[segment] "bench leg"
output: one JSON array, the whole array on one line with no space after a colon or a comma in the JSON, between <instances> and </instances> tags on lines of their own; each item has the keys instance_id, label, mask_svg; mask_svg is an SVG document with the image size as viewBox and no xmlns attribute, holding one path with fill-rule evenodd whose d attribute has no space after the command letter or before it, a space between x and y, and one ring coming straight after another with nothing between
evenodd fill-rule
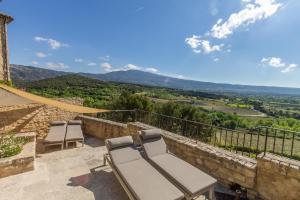
<instances>
[{"instance_id":1,"label":"bench leg","mask_svg":"<svg viewBox=\"0 0 300 200\"><path fill-rule=\"evenodd\" d=\"M214 189L214 187L211 187L209 190L209 198L208 196L209 200L215 200Z\"/></svg>"},{"instance_id":2,"label":"bench leg","mask_svg":"<svg viewBox=\"0 0 300 200\"><path fill-rule=\"evenodd\" d=\"M103 166L106 166L106 154L103 154Z\"/></svg>"},{"instance_id":3,"label":"bench leg","mask_svg":"<svg viewBox=\"0 0 300 200\"><path fill-rule=\"evenodd\" d=\"M61 144L61 150L63 150L63 148L64 144Z\"/></svg>"}]
</instances>

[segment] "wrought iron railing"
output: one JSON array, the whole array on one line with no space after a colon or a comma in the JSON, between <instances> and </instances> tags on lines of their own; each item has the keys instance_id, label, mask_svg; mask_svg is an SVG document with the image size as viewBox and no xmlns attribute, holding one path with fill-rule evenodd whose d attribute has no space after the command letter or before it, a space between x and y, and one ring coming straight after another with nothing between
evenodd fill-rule
<instances>
[{"instance_id":1,"label":"wrought iron railing","mask_svg":"<svg viewBox=\"0 0 300 200\"><path fill-rule=\"evenodd\" d=\"M233 151L239 154L248 156L254 158L260 153L272 152L272 153L300 160L300 133L292 131L263 126L254 128L252 129L234 130L194 121L174 117L152 112L137 110L120 110L118 111L114 111L102 113L98 113L97 117L119 122L127 123L137 121L166 130L192 139L197 142L198 141L206 143L226 149L230 151Z\"/></svg>"}]
</instances>

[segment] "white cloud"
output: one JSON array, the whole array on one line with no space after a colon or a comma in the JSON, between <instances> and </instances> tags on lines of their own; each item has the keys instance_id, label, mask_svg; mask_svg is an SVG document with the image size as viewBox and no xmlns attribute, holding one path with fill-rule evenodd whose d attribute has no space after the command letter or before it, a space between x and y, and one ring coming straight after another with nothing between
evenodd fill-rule
<instances>
[{"instance_id":1,"label":"white cloud","mask_svg":"<svg viewBox=\"0 0 300 200\"><path fill-rule=\"evenodd\" d=\"M87 64L89 65L87 66L96 66L97 64L93 62L91 62Z\"/></svg>"},{"instance_id":2,"label":"white cloud","mask_svg":"<svg viewBox=\"0 0 300 200\"><path fill-rule=\"evenodd\" d=\"M249 3L253 0L242 0L243 3Z\"/></svg>"},{"instance_id":3,"label":"white cloud","mask_svg":"<svg viewBox=\"0 0 300 200\"><path fill-rule=\"evenodd\" d=\"M84 62L84 60L80 58L75 58L75 60L74 61L78 63L80 63Z\"/></svg>"},{"instance_id":4,"label":"white cloud","mask_svg":"<svg viewBox=\"0 0 300 200\"><path fill-rule=\"evenodd\" d=\"M200 36L193 35L192 37L188 38L185 39L185 42L193 49L197 49L200 44Z\"/></svg>"},{"instance_id":5,"label":"white cloud","mask_svg":"<svg viewBox=\"0 0 300 200\"><path fill-rule=\"evenodd\" d=\"M36 52L36 56L40 58L44 58L50 55L48 54L46 54L42 52Z\"/></svg>"},{"instance_id":6,"label":"white cloud","mask_svg":"<svg viewBox=\"0 0 300 200\"><path fill-rule=\"evenodd\" d=\"M57 70L68 69L69 67L69 66L63 63L59 62L60 63L47 62L46 64L49 69L53 69Z\"/></svg>"},{"instance_id":7,"label":"white cloud","mask_svg":"<svg viewBox=\"0 0 300 200\"><path fill-rule=\"evenodd\" d=\"M184 79L186 78L182 75L176 75L175 77L179 79Z\"/></svg>"},{"instance_id":8,"label":"white cloud","mask_svg":"<svg viewBox=\"0 0 300 200\"><path fill-rule=\"evenodd\" d=\"M232 13L229 18L225 21L223 23L223 19L219 19L216 24L212 27L210 35L215 38L221 39L226 38L230 35L233 34L233 31L241 26L246 26L255 22L262 19L265 19L275 14L282 5L282 4L276 2L276 0L255 0L254 4L249 2L249 3L245 5L246 7L238 12L236 13Z\"/></svg>"},{"instance_id":9,"label":"white cloud","mask_svg":"<svg viewBox=\"0 0 300 200\"><path fill-rule=\"evenodd\" d=\"M114 66L107 62L103 62L105 63L101 63L101 65L100 65L104 71L108 72L117 71L123 71L134 70L138 70L145 71L153 73L157 73L160 71L156 68L152 67L143 67L132 64L128 64L122 67L118 67Z\"/></svg>"},{"instance_id":10,"label":"white cloud","mask_svg":"<svg viewBox=\"0 0 300 200\"><path fill-rule=\"evenodd\" d=\"M215 62L219 62L219 58L214 58L213 61Z\"/></svg>"},{"instance_id":11,"label":"white cloud","mask_svg":"<svg viewBox=\"0 0 300 200\"><path fill-rule=\"evenodd\" d=\"M266 64L272 67L277 68L281 68L286 66L286 65L282 60L281 58L275 57L270 57L268 58L262 58L261 62L264 64Z\"/></svg>"},{"instance_id":12,"label":"white cloud","mask_svg":"<svg viewBox=\"0 0 300 200\"><path fill-rule=\"evenodd\" d=\"M107 62L110 60L110 56L108 55L100 57L100 60Z\"/></svg>"},{"instance_id":13,"label":"white cloud","mask_svg":"<svg viewBox=\"0 0 300 200\"><path fill-rule=\"evenodd\" d=\"M195 53L199 53L203 52L204 54L208 54L217 51L221 51L224 45L225 44L216 45L212 45L211 46L210 41L206 40L202 40L201 41L200 36L193 35L192 37L188 38L185 39L186 44L187 44L192 48Z\"/></svg>"},{"instance_id":14,"label":"white cloud","mask_svg":"<svg viewBox=\"0 0 300 200\"><path fill-rule=\"evenodd\" d=\"M124 66L123 69L126 70L141 70L142 68L133 64L128 64Z\"/></svg>"},{"instance_id":15,"label":"white cloud","mask_svg":"<svg viewBox=\"0 0 300 200\"><path fill-rule=\"evenodd\" d=\"M155 68L149 67L150 68L146 68L145 71L153 73L158 73L159 70Z\"/></svg>"},{"instance_id":16,"label":"white cloud","mask_svg":"<svg viewBox=\"0 0 300 200\"><path fill-rule=\"evenodd\" d=\"M285 69L281 70L282 73L286 73L291 72L295 70L297 66L297 64L292 64L288 65Z\"/></svg>"},{"instance_id":17,"label":"white cloud","mask_svg":"<svg viewBox=\"0 0 300 200\"><path fill-rule=\"evenodd\" d=\"M36 61L32 61L33 66L34 65L38 65L39 63Z\"/></svg>"},{"instance_id":18,"label":"white cloud","mask_svg":"<svg viewBox=\"0 0 300 200\"><path fill-rule=\"evenodd\" d=\"M100 65L103 69L105 71L109 72L113 70L113 68L111 64L106 62L105 63L101 63L101 65Z\"/></svg>"},{"instance_id":19,"label":"white cloud","mask_svg":"<svg viewBox=\"0 0 300 200\"><path fill-rule=\"evenodd\" d=\"M261 64L262 62L263 66L268 66L274 68L281 69L279 70L283 73L286 73L294 71L297 67L299 65L292 63L293 64L288 64L284 62L283 61L281 58L277 57L270 57L266 58L262 58L261 60Z\"/></svg>"},{"instance_id":20,"label":"white cloud","mask_svg":"<svg viewBox=\"0 0 300 200\"><path fill-rule=\"evenodd\" d=\"M70 45L63 43L54 39L41 37L40 36L36 36L35 38L34 36L34 40L38 42L45 42L53 49L58 49L62 47L70 47Z\"/></svg>"}]
</instances>

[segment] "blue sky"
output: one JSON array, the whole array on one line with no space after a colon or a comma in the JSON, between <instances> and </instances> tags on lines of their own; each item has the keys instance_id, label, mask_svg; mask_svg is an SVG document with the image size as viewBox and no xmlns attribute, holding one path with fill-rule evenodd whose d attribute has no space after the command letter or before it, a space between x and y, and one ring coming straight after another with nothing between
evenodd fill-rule
<instances>
[{"instance_id":1,"label":"blue sky","mask_svg":"<svg viewBox=\"0 0 300 200\"><path fill-rule=\"evenodd\" d=\"M173 0L132 0L128 1L116 0L92 0L86 1L72 0L1 0L0 11L15 17L15 21L9 25L9 35L10 63L21 64L66 71L98 73L103 73L117 70L138 69L171 76L204 81L227 83L300 87L300 0L294 0L187 0L183 1Z\"/></svg>"}]
</instances>

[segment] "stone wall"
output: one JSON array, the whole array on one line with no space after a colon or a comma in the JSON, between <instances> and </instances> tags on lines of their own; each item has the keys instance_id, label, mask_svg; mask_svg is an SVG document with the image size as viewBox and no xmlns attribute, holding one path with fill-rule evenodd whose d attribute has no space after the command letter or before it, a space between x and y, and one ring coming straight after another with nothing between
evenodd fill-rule
<instances>
[{"instance_id":1,"label":"stone wall","mask_svg":"<svg viewBox=\"0 0 300 200\"><path fill-rule=\"evenodd\" d=\"M49 128L49 122L56 120L66 120L74 119L79 113L70 112L54 107L40 104L32 103L34 104L29 104L9 106L0 106L0 133L11 132L36 132L38 139L42 139L47 135ZM83 101L78 98L70 98L68 99L57 99L61 101L78 105L82 105Z\"/></svg>"},{"instance_id":2,"label":"stone wall","mask_svg":"<svg viewBox=\"0 0 300 200\"><path fill-rule=\"evenodd\" d=\"M300 193L300 162L293 160L273 155L268 153L264 156L263 154L259 156L257 160L246 157L215 147L183 137L167 131L163 131L163 136L170 151L179 157L193 165L218 179L218 182L228 187L233 184L238 184L247 189L247 195L249 199L253 199L260 198L270 200L289 199L299 199ZM137 132L144 129L156 128L145 124L137 122L125 124L112 122L112 121L83 116L78 116L83 122L85 133L103 139L128 135L133 136L135 143L139 143Z\"/></svg>"},{"instance_id":3,"label":"stone wall","mask_svg":"<svg viewBox=\"0 0 300 200\"><path fill-rule=\"evenodd\" d=\"M125 124L109 121L110 120L99 119L92 117L80 115L76 118L82 120L83 124L83 130L85 134L93 136L104 140L105 139L109 138L116 137L124 136L129 134L127 130L127 125Z\"/></svg>"},{"instance_id":4,"label":"stone wall","mask_svg":"<svg viewBox=\"0 0 300 200\"><path fill-rule=\"evenodd\" d=\"M271 200L284 200L282 199L296 200L300 199L300 162L294 160L268 153L265 156L262 154L258 156L257 163L257 189L259 193L264 199Z\"/></svg>"},{"instance_id":5,"label":"stone wall","mask_svg":"<svg viewBox=\"0 0 300 200\"><path fill-rule=\"evenodd\" d=\"M18 154L14 156L6 158L0 158L0 178L6 177L8 176L17 174L29 171L34 170L35 150L36 137L35 133L31 132L32 133L26 133L18 134L15 136L20 137L25 137L29 139L29 142L27 143L23 146L23 150Z\"/></svg>"},{"instance_id":6,"label":"stone wall","mask_svg":"<svg viewBox=\"0 0 300 200\"><path fill-rule=\"evenodd\" d=\"M216 178L219 182L228 187L233 184L239 184L247 189L248 197L253 199L257 195L255 191L256 171L256 160L242 156L236 154L204 143L195 141L182 136L177 135L171 132L163 131L163 136L167 145L169 150L177 156L193 165ZM135 123L129 123L128 126L129 129L132 134L138 134L136 132L144 129L155 128L138 122Z\"/></svg>"}]
</instances>

